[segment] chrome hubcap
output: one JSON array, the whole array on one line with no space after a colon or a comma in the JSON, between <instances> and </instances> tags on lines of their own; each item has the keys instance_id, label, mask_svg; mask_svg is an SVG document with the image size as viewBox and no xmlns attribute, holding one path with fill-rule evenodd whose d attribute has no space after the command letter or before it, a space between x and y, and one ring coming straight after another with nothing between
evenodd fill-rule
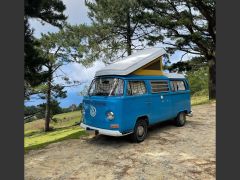
<instances>
[{"instance_id":1,"label":"chrome hubcap","mask_svg":"<svg viewBox=\"0 0 240 180\"><path fill-rule=\"evenodd\" d=\"M138 136L143 136L144 134L144 127L142 126L138 126L137 131Z\"/></svg>"}]
</instances>

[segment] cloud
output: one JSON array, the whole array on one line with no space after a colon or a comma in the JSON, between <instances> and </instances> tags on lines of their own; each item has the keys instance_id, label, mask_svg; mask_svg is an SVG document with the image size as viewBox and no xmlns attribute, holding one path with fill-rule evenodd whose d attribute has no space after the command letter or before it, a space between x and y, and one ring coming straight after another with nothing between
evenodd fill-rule
<instances>
[{"instance_id":1,"label":"cloud","mask_svg":"<svg viewBox=\"0 0 240 180\"><path fill-rule=\"evenodd\" d=\"M82 65L78 63L72 63L62 67L58 70L55 72L59 75L60 74L64 75L64 74L72 81L78 81L81 83L83 83L82 86L74 88L74 87L69 88L67 89L71 91L75 91L81 89L82 89L83 86L90 83L93 79L95 75L96 71L100 70L101 68L105 67L105 65L104 63L100 61L95 61L92 66L88 68L86 68ZM60 79L62 78L57 78L55 82L58 83L62 83L64 82Z\"/></svg>"},{"instance_id":2,"label":"cloud","mask_svg":"<svg viewBox=\"0 0 240 180\"><path fill-rule=\"evenodd\" d=\"M72 78L80 81L81 82L89 82L94 78L96 71L97 71L104 67L105 66L103 62L99 61L97 61L93 63L92 67L86 68L80 64L76 63L71 64L71 68L70 66L72 73L71 71L71 76Z\"/></svg>"},{"instance_id":3,"label":"cloud","mask_svg":"<svg viewBox=\"0 0 240 180\"><path fill-rule=\"evenodd\" d=\"M60 68L56 71L56 75L66 75L69 79L71 81L78 81L82 84L78 86L69 87L65 88L68 92L74 92L78 93L82 91L85 85L86 85L90 84L94 77L96 72L97 71L104 67L105 67L105 65L104 63L100 61L95 61L92 66L88 68L86 68L82 65L78 63L72 63L64 66ZM64 84L64 81L60 78L55 78L55 83Z\"/></svg>"}]
</instances>

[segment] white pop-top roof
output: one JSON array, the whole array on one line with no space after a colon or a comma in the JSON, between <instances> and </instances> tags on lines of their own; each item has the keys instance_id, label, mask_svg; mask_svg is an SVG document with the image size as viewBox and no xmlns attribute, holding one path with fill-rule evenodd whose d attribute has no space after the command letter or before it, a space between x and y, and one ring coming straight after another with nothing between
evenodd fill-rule
<instances>
[{"instance_id":1,"label":"white pop-top roof","mask_svg":"<svg viewBox=\"0 0 240 180\"><path fill-rule=\"evenodd\" d=\"M95 76L108 75L127 75L133 72L138 69L147 64L166 53L166 51L162 48L147 48L149 49L142 50L135 53L129 56L124 58L121 60L107 66L100 70L96 72Z\"/></svg>"},{"instance_id":2,"label":"white pop-top roof","mask_svg":"<svg viewBox=\"0 0 240 180\"><path fill-rule=\"evenodd\" d=\"M172 78L178 79L179 78L184 78L186 77L182 74L174 73L165 73L164 71L163 75L171 79Z\"/></svg>"}]
</instances>

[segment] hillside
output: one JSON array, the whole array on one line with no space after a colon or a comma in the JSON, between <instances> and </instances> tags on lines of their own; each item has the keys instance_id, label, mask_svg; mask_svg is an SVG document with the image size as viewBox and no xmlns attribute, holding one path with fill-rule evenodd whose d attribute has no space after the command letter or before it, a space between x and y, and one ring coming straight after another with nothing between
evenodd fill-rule
<instances>
[{"instance_id":1,"label":"hillside","mask_svg":"<svg viewBox=\"0 0 240 180\"><path fill-rule=\"evenodd\" d=\"M56 121L56 122L51 121L50 125L53 129L52 131L48 132L44 132L44 120L42 119L27 123L24 124L24 147L26 151L33 149L37 149L41 147L43 147L51 143L59 141L66 139L71 139L78 138L82 135L86 135L85 131L82 129L77 125L80 121L81 117L81 112L79 111L76 111L72 112L55 115L53 119L57 120Z\"/></svg>"}]
</instances>

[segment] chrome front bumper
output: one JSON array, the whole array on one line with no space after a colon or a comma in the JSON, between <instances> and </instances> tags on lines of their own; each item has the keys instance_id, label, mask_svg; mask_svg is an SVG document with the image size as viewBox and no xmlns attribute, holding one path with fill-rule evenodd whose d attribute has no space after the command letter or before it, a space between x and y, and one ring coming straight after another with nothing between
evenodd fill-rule
<instances>
[{"instance_id":1,"label":"chrome front bumper","mask_svg":"<svg viewBox=\"0 0 240 180\"><path fill-rule=\"evenodd\" d=\"M99 134L107 135L112 136L123 136L127 134L122 134L121 132L114 130L110 130L98 128L87 125L83 123L81 123L80 126L86 130L95 130L99 132Z\"/></svg>"}]
</instances>

